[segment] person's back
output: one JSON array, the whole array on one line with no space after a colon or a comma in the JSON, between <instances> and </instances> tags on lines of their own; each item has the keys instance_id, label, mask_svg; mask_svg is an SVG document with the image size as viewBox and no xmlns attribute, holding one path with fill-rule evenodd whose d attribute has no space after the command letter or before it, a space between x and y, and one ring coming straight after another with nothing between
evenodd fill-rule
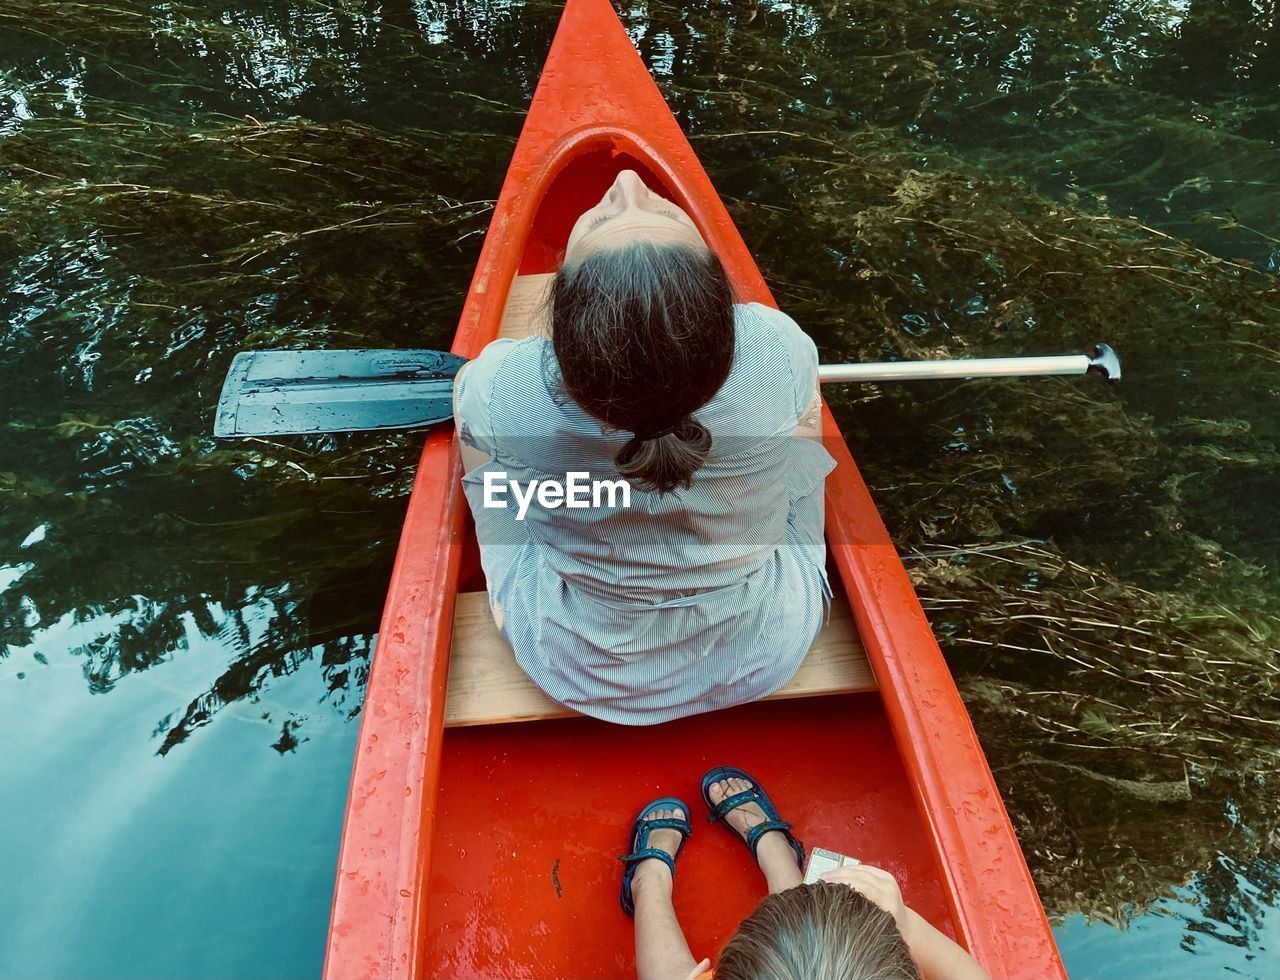
<instances>
[{"instance_id":1,"label":"person's back","mask_svg":"<svg viewBox=\"0 0 1280 980\"><path fill-rule=\"evenodd\" d=\"M483 526L482 546L522 544L532 535L542 544L541 557L566 581L591 594L623 602L647 603L732 586L759 569L787 540L792 504L819 489L831 463L820 444L794 436L798 414L796 377L805 378L817 362L812 343L788 315L752 303L734 307L736 357L730 375L709 402L692 415L714 438L688 484L663 492L632 480L625 496L612 486L596 492L594 486L621 478L614 460L633 437L628 431L609 429L564 393L550 342L540 338L495 344L469 369L458 396L464 420L462 438L484 449L491 461L468 473L465 486L474 509L503 511ZM580 499L591 506L540 506L534 498L523 511L509 485L547 480L566 485L575 473ZM486 495L502 507L486 507Z\"/></svg>"},{"instance_id":2,"label":"person's back","mask_svg":"<svg viewBox=\"0 0 1280 980\"><path fill-rule=\"evenodd\" d=\"M821 625L826 586L821 484L834 464L818 442L795 437L802 417L817 401L817 349L788 316L759 304L735 305L724 270L685 215L646 189L635 174L624 171L605 198L578 221L550 295L552 337L491 344L459 377L455 402L462 441L473 453L464 484L475 520L495 618L529 676L556 700L578 711L621 723L655 723L768 695L789 681ZM584 507L565 507L563 489L538 502L526 496L533 481L551 481L563 488L575 472L585 482L629 480L628 507L615 489ZM525 505L494 487L523 486Z\"/></svg>"}]
</instances>

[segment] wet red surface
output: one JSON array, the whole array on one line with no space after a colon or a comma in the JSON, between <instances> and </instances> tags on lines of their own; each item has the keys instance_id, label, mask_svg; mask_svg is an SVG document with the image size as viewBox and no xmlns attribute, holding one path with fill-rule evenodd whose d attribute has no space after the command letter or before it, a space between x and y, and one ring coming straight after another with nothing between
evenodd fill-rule
<instances>
[{"instance_id":1,"label":"wet red surface","mask_svg":"<svg viewBox=\"0 0 1280 980\"><path fill-rule=\"evenodd\" d=\"M633 967L632 924L618 907L619 862L635 812L653 798L673 794L689 803L695 831L677 865L676 907L695 955L711 955L765 893L764 882L744 846L721 825L709 825L699 791L701 775L714 765L735 764L755 774L806 845L824 846L882 866L896 875L909 902L943 929L951 930L943 894L909 785L876 694L756 704L648 729L623 729L586 719L447 731L445 740L426 926L427 975L458 977L582 977L627 974Z\"/></svg>"}]
</instances>

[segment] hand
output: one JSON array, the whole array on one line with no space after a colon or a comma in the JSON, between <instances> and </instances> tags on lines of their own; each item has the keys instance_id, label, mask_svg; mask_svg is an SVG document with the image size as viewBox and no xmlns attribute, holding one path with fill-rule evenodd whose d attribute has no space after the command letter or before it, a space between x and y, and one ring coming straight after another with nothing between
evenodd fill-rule
<instances>
[{"instance_id":1,"label":"hand","mask_svg":"<svg viewBox=\"0 0 1280 980\"><path fill-rule=\"evenodd\" d=\"M905 904L896 880L890 873L870 865L859 864L844 866L824 873L819 877L824 881L845 885L857 891L878 907L890 913L902 935L906 937L910 919L909 910Z\"/></svg>"},{"instance_id":2,"label":"hand","mask_svg":"<svg viewBox=\"0 0 1280 980\"><path fill-rule=\"evenodd\" d=\"M860 893L874 904L892 915L913 959L925 980L990 980L989 975L964 949L906 906L894 876L879 868L860 864L839 868L821 875L822 880L846 885Z\"/></svg>"},{"instance_id":3,"label":"hand","mask_svg":"<svg viewBox=\"0 0 1280 980\"><path fill-rule=\"evenodd\" d=\"M711 970L711 959L705 958L696 965L688 976L687 980L696 980L705 973Z\"/></svg>"}]
</instances>

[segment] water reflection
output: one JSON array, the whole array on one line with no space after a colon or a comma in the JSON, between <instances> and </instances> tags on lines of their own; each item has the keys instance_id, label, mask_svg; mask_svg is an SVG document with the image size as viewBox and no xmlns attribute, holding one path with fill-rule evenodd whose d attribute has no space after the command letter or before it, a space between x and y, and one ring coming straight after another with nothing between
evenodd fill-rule
<instances>
[{"instance_id":1,"label":"water reflection","mask_svg":"<svg viewBox=\"0 0 1280 980\"><path fill-rule=\"evenodd\" d=\"M51 812L48 841L16 840L30 915L4 917L41 970L247 974L269 961L316 965L357 710L419 436L344 437L215 444L210 412L232 353L247 346L446 346L506 162L558 17L559 3L393 1L378 5L266 0L222 8L170 3L0 3L0 171L0 609L0 711L25 751L10 812ZM1276 878L1258 829L1273 824L1280 529L1278 401L1280 48L1274 3L930 3L909 1L669 3L621 4L625 21L787 308L818 336L826 358L1059 351L1107 338L1123 351L1133 380L1120 395L1057 382L841 391L836 406L953 659L1049 908L1122 921L1197 873L1196 955L1215 948L1245 974L1265 943ZM53 928L76 933L106 893L173 942L153 948L122 923L108 950L60 942L57 963L39 961ZM1061 935L1082 976L1114 940L1142 950L1169 941L1157 931L1082 931L1072 917ZM233 899L246 870L265 896L289 881L298 903L274 909ZM240 939L212 955L203 913L220 915ZM155 834L175 813L199 832ZM187 890L183 912L155 882ZM191 838L217 841L205 863Z\"/></svg>"},{"instance_id":2,"label":"water reflection","mask_svg":"<svg viewBox=\"0 0 1280 980\"><path fill-rule=\"evenodd\" d=\"M1219 973L1265 977L1280 941L1280 921L1277 917L1277 883L1280 871L1273 859L1261 859L1242 864L1221 854L1207 871L1127 921L1124 932L1077 915L1069 918L1057 931L1058 944L1076 976L1095 978L1202 976Z\"/></svg>"},{"instance_id":3,"label":"water reflection","mask_svg":"<svg viewBox=\"0 0 1280 980\"><path fill-rule=\"evenodd\" d=\"M335 849L353 746L351 727L326 704L322 677L315 669L275 677L256 694L224 708L218 725L163 761L154 754L164 731L151 729L157 712L215 684L228 654L218 637L205 638L191 623L170 655L149 657L149 667L124 679L104 697L88 689L74 652L127 623L132 610L123 602L119 611L48 624L40 632L40 646L51 651L45 665L32 647L13 649L0 668L9 756L3 779L11 818L5 825L6 887L0 900L5 926L5 973L12 976L314 976L320 969ZM241 620L255 638L264 632L269 606L241 610ZM284 728L300 744L297 754L278 754L269 743Z\"/></svg>"}]
</instances>

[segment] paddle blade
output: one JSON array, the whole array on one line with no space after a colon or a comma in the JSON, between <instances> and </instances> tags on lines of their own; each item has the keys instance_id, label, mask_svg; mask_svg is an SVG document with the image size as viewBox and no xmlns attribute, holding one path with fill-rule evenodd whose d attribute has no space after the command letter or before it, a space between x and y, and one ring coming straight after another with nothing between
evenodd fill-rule
<instances>
[{"instance_id":1,"label":"paddle blade","mask_svg":"<svg viewBox=\"0 0 1280 980\"><path fill-rule=\"evenodd\" d=\"M467 360L451 353L423 350L283 350L238 353L225 380L215 419L214 434L218 437L271 436L328 432L363 431L423 427L452 418L453 377Z\"/></svg>"}]
</instances>

